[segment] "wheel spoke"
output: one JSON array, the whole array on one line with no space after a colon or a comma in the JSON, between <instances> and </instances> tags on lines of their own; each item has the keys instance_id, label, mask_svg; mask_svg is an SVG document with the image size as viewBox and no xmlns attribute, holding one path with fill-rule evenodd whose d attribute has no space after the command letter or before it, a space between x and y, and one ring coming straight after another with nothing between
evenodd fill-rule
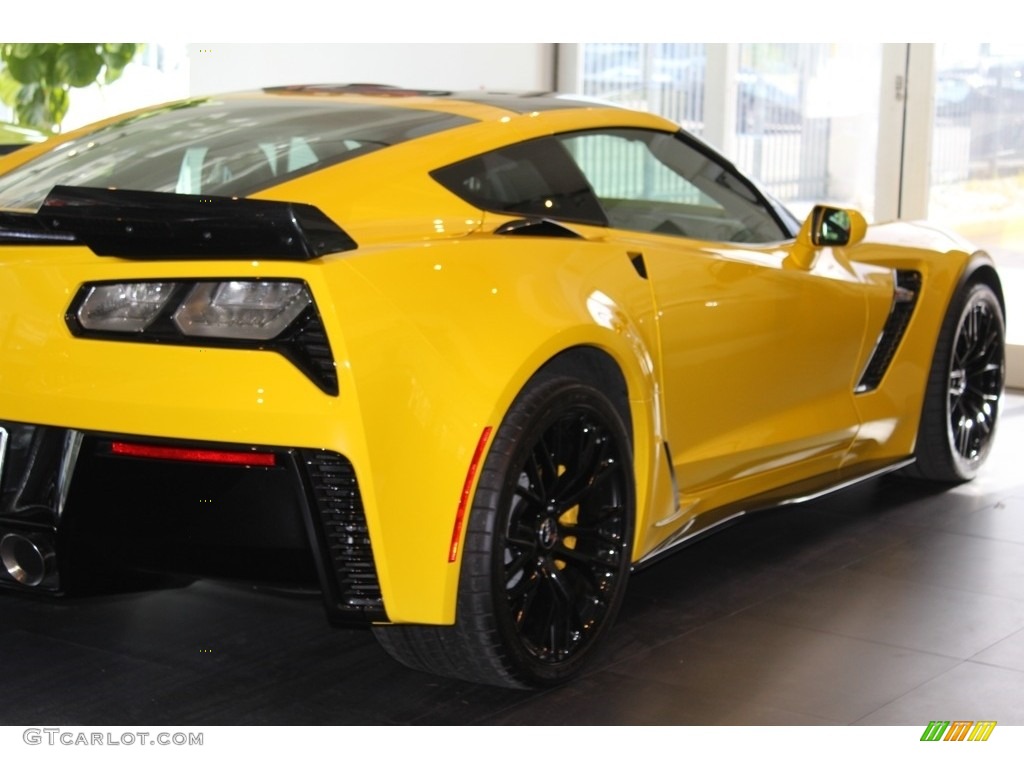
<instances>
[{"instance_id":1,"label":"wheel spoke","mask_svg":"<svg viewBox=\"0 0 1024 768\"><path fill-rule=\"evenodd\" d=\"M545 438L542 437L531 454L531 458L537 491L541 497L546 499L550 494L552 486L558 481L558 468L552 450L547 446Z\"/></svg>"},{"instance_id":2,"label":"wheel spoke","mask_svg":"<svg viewBox=\"0 0 1024 768\"><path fill-rule=\"evenodd\" d=\"M596 568L605 569L610 566L614 566L618 559L616 551L607 549L594 551L583 550L578 548L557 547L555 556L568 562L571 567L577 567L585 574L589 574L590 570Z\"/></svg>"},{"instance_id":3,"label":"wheel spoke","mask_svg":"<svg viewBox=\"0 0 1024 768\"><path fill-rule=\"evenodd\" d=\"M604 445L598 429L591 425L581 425L577 443L569 454L562 456L565 470L552 490L552 497L558 499L561 507L568 508L576 504L573 500L588 492L594 478L595 471L600 465L601 457L604 451Z\"/></svg>"},{"instance_id":4,"label":"wheel spoke","mask_svg":"<svg viewBox=\"0 0 1024 768\"><path fill-rule=\"evenodd\" d=\"M550 453L539 443L530 454L529 460L524 468L524 474L528 481L526 488L531 497L536 500L538 505L543 506L547 497L549 478L552 483L558 473L551 461Z\"/></svg>"},{"instance_id":5,"label":"wheel spoke","mask_svg":"<svg viewBox=\"0 0 1024 768\"><path fill-rule=\"evenodd\" d=\"M517 577L520 581L529 578L525 574L527 563L536 559L535 547L531 546L518 551L507 550L506 555L506 564L505 568L506 580L509 585L516 583Z\"/></svg>"},{"instance_id":6,"label":"wheel spoke","mask_svg":"<svg viewBox=\"0 0 1024 768\"><path fill-rule=\"evenodd\" d=\"M525 501L539 508L543 508L546 503L543 496L535 490L536 485L532 484L526 485L520 484L517 492ZM528 472L523 475L528 477Z\"/></svg>"},{"instance_id":7,"label":"wheel spoke","mask_svg":"<svg viewBox=\"0 0 1024 768\"><path fill-rule=\"evenodd\" d=\"M510 600L518 599L518 604L513 604L514 619L517 625L523 626L528 618L535 599L539 593L540 581L535 571L523 578L521 582L517 584L515 588L509 590Z\"/></svg>"},{"instance_id":8,"label":"wheel spoke","mask_svg":"<svg viewBox=\"0 0 1024 768\"><path fill-rule=\"evenodd\" d=\"M965 457L970 457L970 452L969 446L970 444L971 424L970 420L965 417L961 417L960 421L957 428L957 448L960 454Z\"/></svg>"},{"instance_id":9,"label":"wheel spoke","mask_svg":"<svg viewBox=\"0 0 1024 768\"><path fill-rule=\"evenodd\" d=\"M977 357L986 361L986 363L990 362L994 356L1001 355L998 343L1000 336L999 330L990 323L990 327L987 330L984 341L979 348Z\"/></svg>"},{"instance_id":10,"label":"wheel spoke","mask_svg":"<svg viewBox=\"0 0 1024 768\"><path fill-rule=\"evenodd\" d=\"M509 526L507 534L507 541L520 547L533 550L536 546L535 530L538 506L543 506L527 503L531 500L525 500L518 495L513 499L512 510L509 516Z\"/></svg>"},{"instance_id":11,"label":"wheel spoke","mask_svg":"<svg viewBox=\"0 0 1024 768\"><path fill-rule=\"evenodd\" d=\"M590 515L594 519L593 523L573 525L566 534L575 536L581 540L597 543L615 543L620 541L621 519L614 517L611 513L621 513L623 510L621 506L604 507L598 514Z\"/></svg>"},{"instance_id":12,"label":"wheel spoke","mask_svg":"<svg viewBox=\"0 0 1024 768\"><path fill-rule=\"evenodd\" d=\"M580 600L576 589L570 584L565 572L552 567L546 573L552 596L551 652L556 657L561 657L571 651L574 644L579 638L583 624L580 612Z\"/></svg>"},{"instance_id":13,"label":"wheel spoke","mask_svg":"<svg viewBox=\"0 0 1024 768\"><path fill-rule=\"evenodd\" d=\"M574 488L571 493L562 493L557 498L559 509L570 509L580 504L584 499L593 497L601 491L601 485L607 482L614 481L617 469L613 462L607 462L601 461L589 475L586 484Z\"/></svg>"}]
</instances>

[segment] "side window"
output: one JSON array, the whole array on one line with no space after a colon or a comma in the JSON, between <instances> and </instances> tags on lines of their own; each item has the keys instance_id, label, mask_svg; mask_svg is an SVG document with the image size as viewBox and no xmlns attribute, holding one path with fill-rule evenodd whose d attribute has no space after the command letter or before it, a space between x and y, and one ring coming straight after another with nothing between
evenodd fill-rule
<instances>
[{"instance_id":1,"label":"side window","mask_svg":"<svg viewBox=\"0 0 1024 768\"><path fill-rule=\"evenodd\" d=\"M672 134L636 129L615 129L566 134L557 138L579 166L596 194L611 226L630 230L682 236L711 241L742 242L771 242L787 239L788 235L773 215L762 197L744 180Z\"/></svg>"},{"instance_id":2,"label":"side window","mask_svg":"<svg viewBox=\"0 0 1024 768\"><path fill-rule=\"evenodd\" d=\"M545 138L512 145L465 160L432 172L432 177L452 192L476 207L492 211L607 226L605 215L590 186L562 145L554 139Z\"/></svg>"}]
</instances>

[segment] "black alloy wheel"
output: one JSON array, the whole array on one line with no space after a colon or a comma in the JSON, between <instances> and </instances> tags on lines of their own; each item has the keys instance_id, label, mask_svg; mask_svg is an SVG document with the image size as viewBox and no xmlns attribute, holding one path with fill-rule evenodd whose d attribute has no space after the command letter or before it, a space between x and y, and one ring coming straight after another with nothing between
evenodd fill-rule
<instances>
[{"instance_id":1,"label":"black alloy wheel","mask_svg":"<svg viewBox=\"0 0 1024 768\"><path fill-rule=\"evenodd\" d=\"M976 292L960 318L956 332L949 374L948 399L950 445L961 461L968 465L975 463L985 456L993 437L1003 385L1005 355L1002 316L997 303L985 293Z\"/></svg>"},{"instance_id":2,"label":"black alloy wheel","mask_svg":"<svg viewBox=\"0 0 1024 768\"><path fill-rule=\"evenodd\" d=\"M956 483L972 479L988 457L995 435L1005 376L1005 325L1002 306L994 289L984 281L966 283L954 297L939 335L930 373L915 453L916 462L908 474L933 481Z\"/></svg>"},{"instance_id":3,"label":"black alloy wheel","mask_svg":"<svg viewBox=\"0 0 1024 768\"><path fill-rule=\"evenodd\" d=\"M517 450L507 472L496 510L500 526L492 548L493 590L504 597L504 606L497 606L499 624L512 645L518 645L526 667L536 667L538 676L544 677L545 667L557 667L585 651L617 609L628 560L630 469L622 442L594 395L575 385L565 389L526 435L522 448Z\"/></svg>"},{"instance_id":4,"label":"black alloy wheel","mask_svg":"<svg viewBox=\"0 0 1024 768\"><path fill-rule=\"evenodd\" d=\"M629 573L634 511L634 484L630 444L621 416L604 393L573 378L535 378L521 392L495 434L482 469L469 518L461 566L456 621L454 627L392 626L374 628L387 652L406 665L426 671L504 687L525 688L557 685L577 674L593 654L620 609Z\"/></svg>"}]
</instances>

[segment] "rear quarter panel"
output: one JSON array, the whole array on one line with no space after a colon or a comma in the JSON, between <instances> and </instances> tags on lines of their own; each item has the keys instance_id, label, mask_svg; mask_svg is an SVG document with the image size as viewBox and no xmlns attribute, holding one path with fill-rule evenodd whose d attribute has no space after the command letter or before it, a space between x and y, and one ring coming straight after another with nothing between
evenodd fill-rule
<instances>
[{"instance_id":1,"label":"rear quarter panel","mask_svg":"<svg viewBox=\"0 0 1024 768\"><path fill-rule=\"evenodd\" d=\"M393 247L378 246L307 262L147 262L97 257L84 248L0 247L0 418L102 432L272 446L323 448L343 453L355 467L367 513L386 608L393 621L444 623L453 621L459 562L448 563L454 520L470 461L485 426L496 427L523 385L545 362L565 349L583 345L601 349L620 365L628 386L636 434L638 509L647 505L654 427L649 289L618 246L560 239L480 237ZM310 287L330 339L339 375L339 396L326 396L285 358L273 352L73 338L63 317L81 283L94 281L186 278L303 279Z\"/></svg>"}]
</instances>

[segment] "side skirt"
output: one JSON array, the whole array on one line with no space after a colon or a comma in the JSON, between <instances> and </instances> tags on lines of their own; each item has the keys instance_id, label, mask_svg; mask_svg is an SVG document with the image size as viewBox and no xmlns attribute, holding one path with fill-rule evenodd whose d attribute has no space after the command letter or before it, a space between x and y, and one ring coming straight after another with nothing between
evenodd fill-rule
<instances>
[{"instance_id":1,"label":"side skirt","mask_svg":"<svg viewBox=\"0 0 1024 768\"><path fill-rule=\"evenodd\" d=\"M858 467L857 473L834 472L809 479L699 514L691 523L633 564L634 571L642 569L673 553L679 548L689 545L736 522L751 513L810 501L900 469L914 463L914 458L910 457L893 462L878 462Z\"/></svg>"}]
</instances>

